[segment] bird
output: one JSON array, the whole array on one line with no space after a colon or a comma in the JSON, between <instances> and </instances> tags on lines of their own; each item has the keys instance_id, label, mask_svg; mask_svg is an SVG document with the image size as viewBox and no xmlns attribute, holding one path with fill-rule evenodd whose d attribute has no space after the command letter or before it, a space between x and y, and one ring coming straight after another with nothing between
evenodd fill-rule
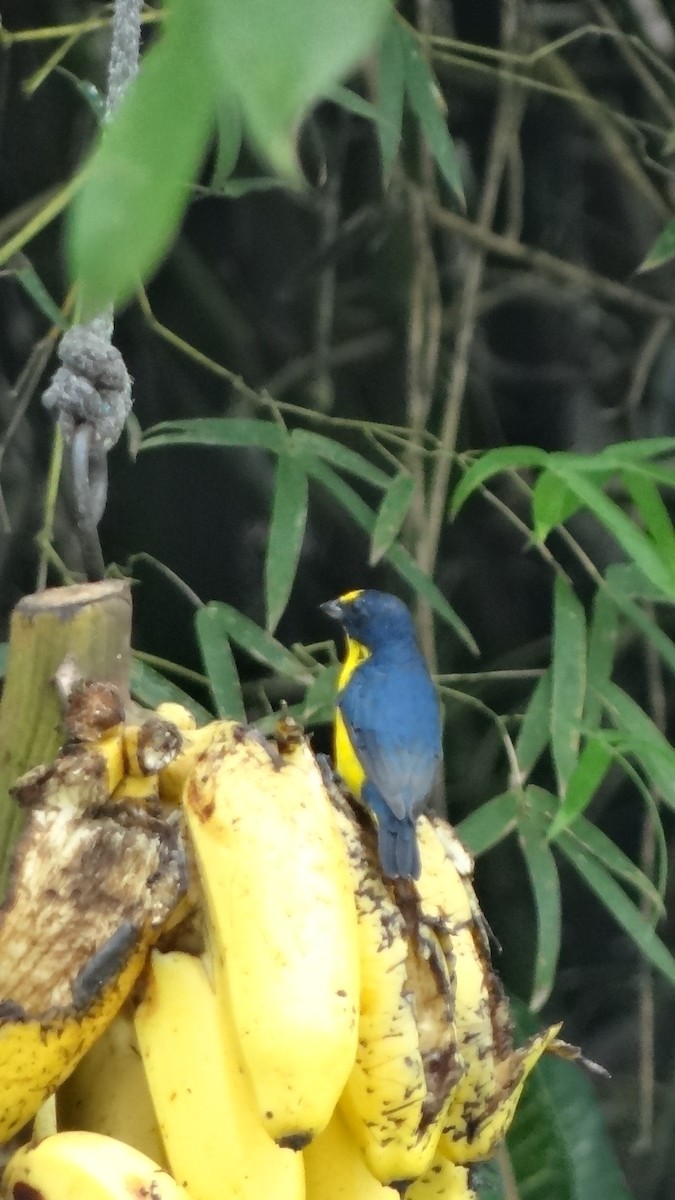
<instances>
[{"instance_id":1,"label":"bird","mask_svg":"<svg viewBox=\"0 0 675 1200\"><path fill-rule=\"evenodd\" d=\"M417 642L412 616L405 604L395 595L368 589L351 591L319 606L324 614L342 623L346 636L346 654L339 673L335 720L335 767L351 792L364 801L377 820L379 860L387 878L418 879L421 867L414 825L433 787L442 757L442 728L440 706L428 668Z\"/></svg>"}]
</instances>

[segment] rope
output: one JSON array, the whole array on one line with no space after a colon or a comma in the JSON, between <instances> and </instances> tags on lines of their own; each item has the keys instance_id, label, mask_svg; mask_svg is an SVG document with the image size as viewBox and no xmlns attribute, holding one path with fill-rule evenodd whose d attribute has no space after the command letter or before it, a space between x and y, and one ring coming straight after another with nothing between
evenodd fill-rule
<instances>
[{"instance_id":1,"label":"rope","mask_svg":"<svg viewBox=\"0 0 675 1200\"><path fill-rule=\"evenodd\" d=\"M85 568L89 578L101 578L105 570L97 529L107 500L107 455L119 438L132 407L131 380L120 351L112 345L114 319L111 307L87 323L74 326L64 334L58 348L58 357L61 362L43 396L43 404L57 419L71 463L73 494ZM108 121L116 110L129 84L138 71L143 0L115 0L104 120Z\"/></svg>"}]
</instances>

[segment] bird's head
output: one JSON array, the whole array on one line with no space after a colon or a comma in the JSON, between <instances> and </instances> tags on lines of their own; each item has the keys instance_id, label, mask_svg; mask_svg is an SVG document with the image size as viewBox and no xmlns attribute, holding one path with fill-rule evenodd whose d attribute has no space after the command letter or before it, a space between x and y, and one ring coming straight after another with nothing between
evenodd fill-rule
<instances>
[{"instance_id":1,"label":"bird's head","mask_svg":"<svg viewBox=\"0 0 675 1200\"><path fill-rule=\"evenodd\" d=\"M415 641L415 633L411 615L404 603L393 595L373 590L359 590L346 593L334 600L329 601L319 606L326 615L341 622L348 636L371 651L386 644Z\"/></svg>"}]
</instances>

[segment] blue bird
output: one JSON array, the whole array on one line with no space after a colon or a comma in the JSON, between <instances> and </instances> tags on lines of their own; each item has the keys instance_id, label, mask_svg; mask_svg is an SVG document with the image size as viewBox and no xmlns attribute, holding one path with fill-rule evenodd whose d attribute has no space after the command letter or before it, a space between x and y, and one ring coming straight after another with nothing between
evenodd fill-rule
<instances>
[{"instance_id":1,"label":"blue bird","mask_svg":"<svg viewBox=\"0 0 675 1200\"><path fill-rule=\"evenodd\" d=\"M418 646L411 614L399 598L375 590L360 590L347 593L320 606L327 615L342 622L347 638L347 652L339 677L335 724L335 766L354 795L361 796L378 821L378 853L386 877L418 879L421 867L414 825L434 784L442 756L442 729L439 702L426 664Z\"/></svg>"}]
</instances>

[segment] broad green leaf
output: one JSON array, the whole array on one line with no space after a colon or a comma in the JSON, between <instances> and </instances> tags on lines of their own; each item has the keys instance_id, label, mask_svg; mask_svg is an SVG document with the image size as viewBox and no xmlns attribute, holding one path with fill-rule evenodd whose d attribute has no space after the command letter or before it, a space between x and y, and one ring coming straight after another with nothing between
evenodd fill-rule
<instances>
[{"instance_id":1,"label":"broad green leaf","mask_svg":"<svg viewBox=\"0 0 675 1200\"><path fill-rule=\"evenodd\" d=\"M195 615L195 627L204 667L208 677L218 716L245 722L246 716L238 674L221 608L213 601L197 611Z\"/></svg>"},{"instance_id":2,"label":"broad green leaf","mask_svg":"<svg viewBox=\"0 0 675 1200\"><path fill-rule=\"evenodd\" d=\"M380 119L377 128L384 176L387 176L398 153L401 137L405 88L405 75L403 37L398 19L392 9L380 46L377 63L377 107Z\"/></svg>"},{"instance_id":3,"label":"broad green leaf","mask_svg":"<svg viewBox=\"0 0 675 1200\"><path fill-rule=\"evenodd\" d=\"M571 775L577 760L586 684L586 630L584 609L567 580L557 575L554 586L552 686L551 709L551 743L560 797L564 796Z\"/></svg>"},{"instance_id":4,"label":"broad green leaf","mask_svg":"<svg viewBox=\"0 0 675 1200\"><path fill-rule=\"evenodd\" d=\"M237 163L242 143L242 130L241 113L236 97L224 91L216 104L216 115L217 145L215 159L210 181L210 188L218 192L225 188Z\"/></svg>"},{"instance_id":5,"label":"broad green leaf","mask_svg":"<svg viewBox=\"0 0 675 1200\"><path fill-rule=\"evenodd\" d=\"M384 556L419 597L427 601L432 609L451 627L469 650L475 654L479 652L470 632L435 584L419 567L404 548L395 542ZM322 484L362 528L372 534L376 518L374 513L355 491L325 463L317 463L309 458L305 464L309 474Z\"/></svg>"},{"instance_id":6,"label":"broad green leaf","mask_svg":"<svg viewBox=\"0 0 675 1200\"><path fill-rule=\"evenodd\" d=\"M556 814L548 835L551 840L555 839L565 827L572 823L579 814L585 810L605 777L613 760L612 754L603 739L590 737L587 741L572 773L561 805Z\"/></svg>"},{"instance_id":7,"label":"broad green leaf","mask_svg":"<svg viewBox=\"0 0 675 1200\"><path fill-rule=\"evenodd\" d=\"M213 720L213 714L196 701L192 697L147 664L133 656L130 677L130 688L133 698L148 708L154 708L162 702L174 702L184 706L192 713L199 724L205 724Z\"/></svg>"},{"instance_id":8,"label":"broad green leaf","mask_svg":"<svg viewBox=\"0 0 675 1200\"><path fill-rule=\"evenodd\" d=\"M547 466L549 456L541 449L530 446L507 446L487 451L473 461L456 487L451 501L450 512L452 517L456 516L460 509L472 493L494 475L506 471L537 467L542 468Z\"/></svg>"},{"instance_id":9,"label":"broad green leaf","mask_svg":"<svg viewBox=\"0 0 675 1200\"><path fill-rule=\"evenodd\" d=\"M519 805L518 826L518 839L525 861L530 881L535 908L537 931L537 947L534 968L530 1006L533 1011L538 1011L549 997L554 984L561 943L561 896L557 866L547 839L549 825L546 805L541 803L537 789L527 789L525 802Z\"/></svg>"},{"instance_id":10,"label":"broad green leaf","mask_svg":"<svg viewBox=\"0 0 675 1200\"><path fill-rule=\"evenodd\" d=\"M672 260L675 256L675 219L671 219L665 226L651 247L647 255L636 271L640 272L646 272L654 269Z\"/></svg>"},{"instance_id":11,"label":"broad green leaf","mask_svg":"<svg viewBox=\"0 0 675 1200\"><path fill-rule=\"evenodd\" d=\"M568 520L581 507L581 502L556 475L543 471L535 484L532 495L533 531L535 539L540 542L545 542L552 529Z\"/></svg>"},{"instance_id":12,"label":"broad green leaf","mask_svg":"<svg viewBox=\"0 0 675 1200\"><path fill-rule=\"evenodd\" d=\"M507 1148L516 1184L518 1200L633 1200L606 1130L600 1105L583 1065L545 1054L528 1079L507 1138ZM539 1024L523 1004L511 997L510 1004L520 1042L539 1031Z\"/></svg>"},{"instance_id":13,"label":"broad green leaf","mask_svg":"<svg viewBox=\"0 0 675 1200\"><path fill-rule=\"evenodd\" d=\"M461 821L457 828L458 836L475 857L485 853L515 829L517 816L517 796L515 792L507 791L485 803Z\"/></svg>"},{"instance_id":14,"label":"broad green leaf","mask_svg":"<svg viewBox=\"0 0 675 1200\"><path fill-rule=\"evenodd\" d=\"M670 516L653 479L648 478L631 469L624 469L622 473L622 478L634 504L642 518L646 529L665 564L675 563L675 534ZM675 474L672 480L675 486Z\"/></svg>"},{"instance_id":15,"label":"broad green leaf","mask_svg":"<svg viewBox=\"0 0 675 1200\"><path fill-rule=\"evenodd\" d=\"M618 635L618 618L617 609L607 589L600 587L594 597L588 637L587 670L587 683L583 717L585 728L592 730L599 725L602 712L602 701L600 693L611 677Z\"/></svg>"},{"instance_id":16,"label":"broad green leaf","mask_svg":"<svg viewBox=\"0 0 675 1200\"><path fill-rule=\"evenodd\" d=\"M83 320L112 305L127 301L141 282L152 273L169 247L188 199L190 185L206 149L213 118L213 84L209 61L209 13L214 0L173 0L158 41L145 56L137 79L130 87L112 120L103 129L96 149L86 169L85 182L72 203L66 241L72 279L80 284Z\"/></svg>"},{"instance_id":17,"label":"broad green leaf","mask_svg":"<svg viewBox=\"0 0 675 1200\"><path fill-rule=\"evenodd\" d=\"M549 668L540 678L533 691L521 725L515 745L516 755L523 781L528 777L549 742L551 721L552 675Z\"/></svg>"},{"instance_id":18,"label":"broad green leaf","mask_svg":"<svg viewBox=\"0 0 675 1200\"><path fill-rule=\"evenodd\" d=\"M642 764L644 770L669 806L675 808L675 750L642 708L616 684L609 682L601 695L608 715L615 726L625 734L625 750Z\"/></svg>"},{"instance_id":19,"label":"broad green leaf","mask_svg":"<svg viewBox=\"0 0 675 1200\"><path fill-rule=\"evenodd\" d=\"M19 255L21 265L12 271L17 281L39 310L50 323L63 330L68 328L69 323L63 315L30 262L24 255Z\"/></svg>"},{"instance_id":20,"label":"broad green leaf","mask_svg":"<svg viewBox=\"0 0 675 1200\"><path fill-rule=\"evenodd\" d=\"M313 677L309 670L295 655L249 618L230 605L219 601L213 601L207 607L212 610L218 610L218 616L211 619L218 621L224 635L243 649L256 661L270 668L281 675L287 675L306 683L310 683Z\"/></svg>"},{"instance_id":21,"label":"broad green leaf","mask_svg":"<svg viewBox=\"0 0 675 1200\"><path fill-rule=\"evenodd\" d=\"M288 436L283 428L269 421L244 418L193 418L164 422L152 427L144 433L140 451L174 445L185 445L259 448L281 454L288 443Z\"/></svg>"},{"instance_id":22,"label":"broad green leaf","mask_svg":"<svg viewBox=\"0 0 675 1200\"><path fill-rule=\"evenodd\" d=\"M648 920L598 861L570 839L562 837L558 843L559 847L579 873L587 885L597 896L634 942L642 955L671 982L675 985L675 959L657 935Z\"/></svg>"},{"instance_id":23,"label":"broad green leaf","mask_svg":"<svg viewBox=\"0 0 675 1200\"><path fill-rule=\"evenodd\" d=\"M663 902L653 883L640 869L603 831L593 824L585 816L580 815L571 827L561 833L559 842L568 841L573 845L579 845L596 859L616 877L635 889L640 895L645 896L658 912L663 912Z\"/></svg>"},{"instance_id":24,"label":"broad green leaf","mask_svg":"<svg viewBox=\"0 0 675 1200\"><path fill-rule=\"evenodd\" d=\"M283 453L278 459L265 565L265 589L268 631L273 633L286 607L292 589L305 531L308 503L308 489L307 478L301 462L291 453Z\"/></svg>"},{"instance_id":25,"label":"broad green leaf","mask_svg":"<svg viewBox=\"0 0 675 1200\"><path fill-rule=\"evenodd\" d=\"M613 536L626 553L653 583L662 588L670 597L675 598L675 563L667 566L648 538L614 501L610 500L601 489L587 476L563 467L558 463L555 468L556 472L596 518Z\"/></svg>"},{"instance_id":26,"label":"broad green leaf","mask_svg":"<svg viewBox=\"0 0 675 1200\"><path fill-rule=\"evenodd\" d=\"M298 124L315 103L365 58L376 42L389 10L388 0L342 0L338 5L331 0L287 0L282 5L276 0L211 0L209 7L209 29L214 60L221 75L235 91L241 104L245 126L258 149L275 170L292 182L300 181L295 146Z\"/></svg>"},{"instance_id":27,"label":"broad green leaf","mask_svg":"<svg viewBox=\"0 0 675 1200\"><path fill-rule=\"evenodd\" d=\"M293 446L297 451L320 460L324 460L340 470L356 476L382 489L387 489L391 481L391 477L363 456L331 438L307 430L295 429L291 436Z\"/></svg>"},{"instance_id":28,"label":"broad green leaf","mask_svg":"<svg viewBox=\"0 0 675 1200\"><path fill-rule=\"evenodd\" d=\"M429 149L442 175L454 193L463 209L465 204L460 168L455 146L448 129L446 105L435 76L421 52L419 43L410 28L400 23L399 30L404 58L404 72L406 91L410 104L418 119Z\"/></svg>"},{"instance_id":29,"label":"broad green leaf","mask_svg":"<svg viewBox=\"0 0 675 1200\"><path fill-rule=\"evenodd\" d=\"M378 510L371 540L370 565L375 565L389 549L400 532L411 503L415 489L415 481L409 473L402 471L391 482L384 495Z\"/></svg>"}]
</instances>

